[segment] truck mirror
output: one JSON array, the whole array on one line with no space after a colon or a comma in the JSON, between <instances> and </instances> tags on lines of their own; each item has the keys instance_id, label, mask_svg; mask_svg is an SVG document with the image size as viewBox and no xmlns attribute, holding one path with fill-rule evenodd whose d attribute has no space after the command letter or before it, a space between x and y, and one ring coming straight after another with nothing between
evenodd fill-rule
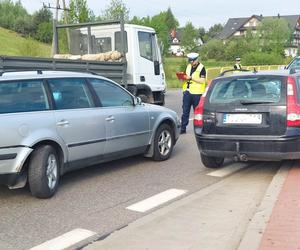
<instances>
[{"instance_id":1,"label":"truck mirror","mask_svg":"<svg viewBox=\"0 0 300 250\"><path fill-rule=\"evenodd\" d=\"M154 71L155 75L160 75L160 65L159 61L154 61Z\"/></svg>"}]
</instances>

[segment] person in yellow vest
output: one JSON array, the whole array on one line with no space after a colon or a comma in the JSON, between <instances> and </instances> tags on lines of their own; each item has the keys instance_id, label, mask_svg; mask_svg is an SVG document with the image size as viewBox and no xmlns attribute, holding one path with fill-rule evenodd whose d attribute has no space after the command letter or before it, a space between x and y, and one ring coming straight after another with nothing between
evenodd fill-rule
<instances>
[{"instance_id":1,"label":"person in yellow vest","mask_svg":"<svg viewBox=\"0 0 300 250\"><path fill-rule=\"evenodd\" d=\"M241 60L240 57L236 57L236 62L234 66L234 69L237 70L241 70L242 68L241 64Z\"/></svg>"},{"instance_id":2,"label":"person in yellow vest","mask_svg":"<svg viewBox=\"0 0 300 250\"><path fill-rule=\"evenodd\" d=\"M199 54L194 52L187 54L187 56L189 63L186 68L186 78L183 84L182 91L183 89L183 101L182 108L183 110L181 120L181 134L186 134L186 128L189 122L189 117L191 106L195 109L199 102L202 94L205 92L206 84L206 70L204 66L199 61Z\"/></svg>"}]
</instances>

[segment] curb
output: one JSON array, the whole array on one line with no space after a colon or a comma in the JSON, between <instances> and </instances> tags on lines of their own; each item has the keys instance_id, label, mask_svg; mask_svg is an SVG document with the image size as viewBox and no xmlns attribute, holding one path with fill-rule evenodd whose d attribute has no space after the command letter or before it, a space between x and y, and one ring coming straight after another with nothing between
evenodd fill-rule
<instances>
[{"instance_id":1,"label":"curb","mask_svg":"<svg viewBox=\"0 0 300 250\"><path fill-rule=\"evenodd\" d=\"M248 226L242 239L237 249L240 250L248 250L259 249L260 243L264 232L268 223L274 207L287 176L289 171L293 165L293 161L286 161L282 163L280 168L277 172L270 184L261 203L251 221Z\"/></svg>"}]
</instances>

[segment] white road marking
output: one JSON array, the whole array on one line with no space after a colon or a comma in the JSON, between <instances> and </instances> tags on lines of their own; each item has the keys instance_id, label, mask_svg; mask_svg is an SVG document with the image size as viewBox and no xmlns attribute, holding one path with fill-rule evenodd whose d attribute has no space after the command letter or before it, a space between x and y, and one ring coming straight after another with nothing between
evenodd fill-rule
<instances>
[{"instance_id":1,"label":"white road marking","mask_svg":"<svg viewBox=\"0 0 300 250\"><path fill-rule=\"evenodd\" d=\"M184 190L174 189L170 189L163 192L148 198L144 200L134 204L126 208L127 209L134 211L141 212L145 212L151 209L178 197L182 195L188 191Z\"/></svg>"},{"instance_id":2,"label":"white road marking","mask_svg":"<svg viewBox=\"0 0 300 250\"><path fill-rule=\"evenodd\" d=\"M58 237L43 243L30 249L31 250L61 250L69 247L79 242L92 236L96 234L97 233L87 230L78 228L64 234Z\"/></svg>"},{"instance_id":3,"label":"white road marking","mask_svg":"<svg viewBox=\"0 0 300 250\"><path fill-rule=\"evenodd\" d=\"M236 163L225 167L209 173L206 175L217 177L224 177L229 175L240 170L241 169L246 168L244 167L249 166L245 163Z\"/></svg>"}]
</instances>

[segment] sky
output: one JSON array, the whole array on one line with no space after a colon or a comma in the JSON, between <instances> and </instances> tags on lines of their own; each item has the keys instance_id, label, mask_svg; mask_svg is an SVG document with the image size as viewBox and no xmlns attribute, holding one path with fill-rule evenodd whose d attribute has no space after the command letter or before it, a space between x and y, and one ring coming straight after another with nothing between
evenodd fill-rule
<instances>
[{"instance_id":1,"label":"sky","mask_svg":"<svg viewBox=\"0 0 300 250\"><path fill-rule=\"evenodd\" d=\"M240 0L177 0L170 1L172 0L123 0L123 2L129 10L130 17L136 16L140 17L153 16L162 11L166 11L170 7L174 15L180 23L180 26L184 26L189 20L196 27L203 27L207 30L215 24L221 23L223 26L229 18L236 17L249 17L254 14L258 15L269 16L286 15L300 15L300 0L250 0L246 1ZM41 8L43 3L48 4L49 3L54 6L56 4L56 0L21 0L22 4L27 10L30 13ZM88 7L94 12L96 16L101 14L108 6L111 0L87 0Z\"/></svg>"}]
</instances>

